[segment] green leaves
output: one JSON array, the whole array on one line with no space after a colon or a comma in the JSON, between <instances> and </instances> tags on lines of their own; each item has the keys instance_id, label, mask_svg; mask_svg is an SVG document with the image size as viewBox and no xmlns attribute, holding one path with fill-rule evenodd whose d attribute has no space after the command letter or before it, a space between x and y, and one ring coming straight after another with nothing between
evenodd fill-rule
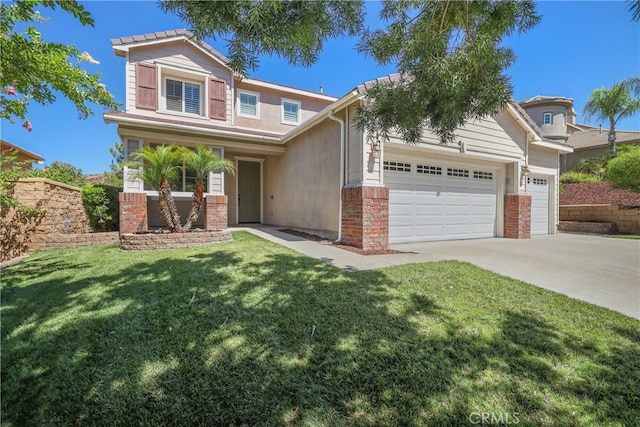
<instances>
[{"instance_id":1,"label":"green leaves","mask_svg":"<svg viewBox=\"0 0 640 427\"><path fill-rule=\"evenodd\" d=\"M75 104L80 118L85 118L94 113L90 104L100 105L115 110L118 106L113 97L100 82L100 73L89 73L80 66L80 62L89 62L90 55L86 52L80 53L75 46L45 42L36 28L31 23L46 21L35 8L39 5L53 9L58 7L70 13L79 20L82 25L93 26L94 21L84 7L73 1L57 1L42 0L25 2L5 3L0 4L0 48L3 57L0 63L0 116L13 122L17 119L26 120L29 105L32 101L45 105L55 102L57 98L55 92L59 92ZM15 26L21 23L27 23L24 33L16 32ZM15 95L8 92L12 88L16 91Z\"/></svg>"},{"instance_id":2,"label":"green leaves","mask_svg":"<svg viewBox=\"0 0 640 427\"><path fill-rule=\"evenodd\" d=\"M470 119L495 114L511 99L512 87L504 71L516 60L513 51L500 45L504 37L516 31L522 33L535 26L540 19L532 0L513 1L481 0L453 1L385 0L380 16L386 24L385 28L372 31L363 29L364 5L362 1L225 1L195 2L183 0L163 0L160 5L164 11L174 13L189 24L198 38L223 37L227 42L231 68L241 74L258 67L258 55L273 54L283 57L293 65L309 66L315 63L326 39L346 35L359 35L361 39L357 46L359 51L374 58L379 64L395 64L404 78L389 84L380 84L367 93L367 102L360 110L357 117L359 127L378 137L386 137L393 132L401 135L407 143L418 143L425 128L430 128L444 143L453 141L454 130Z\"/></svg>"},{"instance_id":3,"label":"green leaves","mask_svg":"<svg viewBox=\"0 0 640 427\"><path fill-rule=\"evenodd\" d=\"M344 35L355 35L361 32L364 15L362 1L329 1L325 0L311 1L300 1L280 0L260 1L256 0L196 2L184 0L165 0L160 2L160 6L164 12L172 12L190 25L197 38L211 37L215 39L220 37L226 40L230 61L229 66L238 74L245 74L247 70L255 70L258 66L258 56L264 54L281 56L295 66L309 66L316 62L326 40Z\"/></svg>"},{"instance_id":4,"label":"green leaves","mask_svg":"<svg viewBox=\"0 0 640 427\"><path fill-rule=\"evenodd\" d=\"M396 63L399 71L404 77L400 82L379 84L367 94L367 102L360 110L357 117L358 126L372 133L387 137L391 132L400 134L407 143L419 143L423 133L427 128L437 134L442 143L453 142L455 129L470 119L485 117L497 113L511 98L512 86L504 72L516 59L511 49L500 46L503 37L516 30L523 32L537 24L539 18L531 1L511 2L477 1L411 2L387 1L380 16L388 22L386 30L365 33L358 48L361 52L370 55L381 63Z\"/></svg>"}]
</instances>

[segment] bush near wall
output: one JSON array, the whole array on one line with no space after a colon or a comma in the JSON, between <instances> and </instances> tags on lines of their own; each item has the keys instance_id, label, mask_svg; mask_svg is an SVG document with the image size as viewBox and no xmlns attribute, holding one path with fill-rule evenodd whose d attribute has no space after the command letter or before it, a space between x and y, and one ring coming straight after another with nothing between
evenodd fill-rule
<instances>
[{"instance_id":1,"label":"bush near wall","mask_svg":"<svg viewBox=\"0 0 640 427\"><path fill-rule=\"evenodd\" d=\"M119 229L119 188L113 186L101 184L85 185L81 192L82 202L89 219L92 229L97 232L116 231Z\"/></svg>"}]
</instances>

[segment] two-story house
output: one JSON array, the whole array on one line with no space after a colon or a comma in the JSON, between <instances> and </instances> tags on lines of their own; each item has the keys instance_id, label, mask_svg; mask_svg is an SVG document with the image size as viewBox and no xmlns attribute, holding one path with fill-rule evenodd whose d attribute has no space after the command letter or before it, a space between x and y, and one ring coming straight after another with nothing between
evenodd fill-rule
<instances>
[{"instance_id":1,"label":"two-story house","mask_svg":"<svg viewBox=\"0 0 640 427\"><path fill-rule=\"evenodd\" d=\"M608 136L608 129L580 124L576 122L576 113L573 107L573 99L564 97L552 96L537 96L518 102L541 130L543 138L556 141L564 141L573 148L573 152L561 154L560 158L561 166L561 173L571 170L584 158L599 158L610 151ZM617 131L616 144L640 144L640 131Z\"/></svg>"},{"instance_id":2,"label":"two-story house","mask_svg":"<svg viewBox=\"0 0 640 427\"><path fill-rule=\"evenodd\" d=\"M373 141L354 125L354 117L371 81L358 86L340 98L236 75L226 66L228 60L208 44L196 40L186 29L112 39L113 52L125 59L126 85L126 111L104 113L105 122L117 124L127 155L145 145L176 144L189 147L201 143L236 164L236 174L212 173L208 179L203 227L209 228L246 223L264 223L307 230L368 250L377 250L395 242L492 237L527 237L532 234L556 233L558 156L572 150L564 142L543 138L541 130L515 102L508 104L499 115L469 122L456 132L457 144L442 145L434 135L426 132L421 144L409 146L396 136L387 141ZM158 194L146 188L132 171L126 170L120 209L143 208L147 216L126 215L121 217L121 233L162 226L154 201ZM190 180L188 169L174 194L183 213L190 203Z\"/></svg>"}]
</instances>

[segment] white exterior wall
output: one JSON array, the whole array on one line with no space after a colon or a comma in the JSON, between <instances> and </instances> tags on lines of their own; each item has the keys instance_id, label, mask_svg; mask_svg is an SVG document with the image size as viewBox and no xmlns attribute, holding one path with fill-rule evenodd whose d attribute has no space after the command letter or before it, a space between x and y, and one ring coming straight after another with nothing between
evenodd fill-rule
<instances>
[{"instance_id":1,"label":"white exterior wall","mask_svg":"<svg viewBox=\"0 0 640 427\"><path fill-rule=\"evenodd\" d=\"M354 118L357 110L357 106L353 105L348 107L348 121L346 159L347 174L346 183L348 185L355 185L361 183L363 178L363 150L364 146L363 139L363 133L356 128Z\"/></svg>"}]
</instances>

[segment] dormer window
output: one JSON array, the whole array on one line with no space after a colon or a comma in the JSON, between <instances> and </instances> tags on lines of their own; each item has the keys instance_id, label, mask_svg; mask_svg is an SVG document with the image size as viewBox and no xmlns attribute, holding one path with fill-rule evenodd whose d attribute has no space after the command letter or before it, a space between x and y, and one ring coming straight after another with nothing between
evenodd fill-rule
<instances>
[{"instance_id":1,"label":"dormer window","mask_svg":"<svg viewBox=\"0 0 640 427\"><path fill-rule=\"evenodd\" d=\"M544 125L548 125L552 124L552 113L550 112L545 112L543 115L543 123Z\"/></svg>"},{"instance_id":2,"label":"dormer window","mask_svg":"<svg viewBox=\"0 0 640 427\"><path fill-rule=\"evenodd\" d=\"M196 83L185 82L168 78L165 80L166 88L166 109L170 111L174 111L200 115L201 107L201 86Z\"/></svg>"}]
</instances>

